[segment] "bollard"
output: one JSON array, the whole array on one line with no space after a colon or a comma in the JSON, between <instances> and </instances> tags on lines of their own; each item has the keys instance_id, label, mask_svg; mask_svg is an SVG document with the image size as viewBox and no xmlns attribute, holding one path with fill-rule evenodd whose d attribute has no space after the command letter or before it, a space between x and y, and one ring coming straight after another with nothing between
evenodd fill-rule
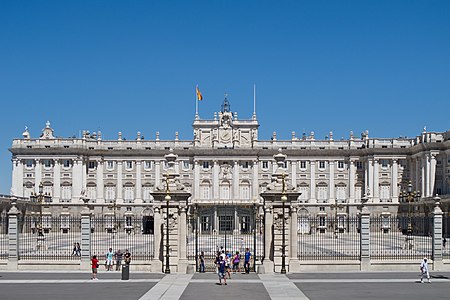
<instances>
[{"instance_id":1,"label":"bollard","mask_svg":"<svg viewBox=\"0 0 450 300\"><path fill-rule=\"evenodd\" d=\"M129 264L124 264L122 267L122 272L121 276L122 274L121 280L129 280Z\"/></svg>"}]
</instances>

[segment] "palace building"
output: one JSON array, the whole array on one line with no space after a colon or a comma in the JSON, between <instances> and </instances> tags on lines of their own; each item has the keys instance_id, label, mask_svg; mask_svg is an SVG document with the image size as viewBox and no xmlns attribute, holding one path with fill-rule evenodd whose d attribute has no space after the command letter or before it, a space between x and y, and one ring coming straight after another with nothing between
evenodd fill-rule
<instances>
[{"instance_id":1,"label":"palace building","mask_svg":"<svg viewBox=\"0 0 450 300\"><path fill-rule=\"evenodd\" d=\"M84 131L81 138L57 138L48 121L39 138L31 137L27 129L21 138L13 140L11 149L13 166L11 194L27 198L38 191L41 182L44 193L50 196L46 198L47 209L76 214L82 197L86 197L95 207L95 213L100 214L112 206L120 208L118 213L122 214L126 212L145 217L147 206L151 207L154 200L153 193L163 184L168 165L165 156L170 153L177 155L175 166L179 181L190 195L188 203L197 205L201 231L245 231L251 229L254 220L253 205L265 206L261 193L267 192L277 165L273 156L280 152L287 156L284 164L287 186L298 193L297 204L307 213L327 212L334 208L340 215L353 214L364 195L368 197L368 205L373 211L384 212L398 211L399 195L411 183L414 191L420 192L420 203L425 203L438 193L443 199L443 210L448 211L447 196L450 192L450 132L429 132L425 130L414 138L371 138L367 131L356 137L352 132L347 140L335 139L331 131L326 139L317 139L313 132L298 137L294 131L290 140L278 140L275 131L269 139L260 139L258 132L259 123L255 113L248 119L241 119L236 112L232 112L229 101L225 98L219 112L215 113L212 119L202 119L196 116L193 122L193 140L180 140L176 132L174 140L161 140L158 132L154 140L144 139L139 131L133 140L124 139L119 131L117 140L103 140L101 132L91 133Z\"/></svg>"}]
</instances>

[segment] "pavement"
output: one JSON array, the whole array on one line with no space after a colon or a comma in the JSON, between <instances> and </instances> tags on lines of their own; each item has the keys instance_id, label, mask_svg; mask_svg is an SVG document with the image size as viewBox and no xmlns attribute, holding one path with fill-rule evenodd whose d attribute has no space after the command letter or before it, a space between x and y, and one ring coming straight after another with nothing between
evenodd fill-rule
<instances>
[{"instance_id":1,"label":"pavement","mask_svg":"<svg viewBox=\"0 0 450 300\"><path fill-rule=\"evenodd\" d=\"M129 280L121 280L121 272L100 271L98 275L99 281L90 280L90 274L77 272L0 272L0 299L23 299L36 298L69 300L74 299L132 299L141 300L164 299L168 300L177 299L251 299L263 300L268 299L284 300L291 299L310 299L314 300L327 299L406 299L410 300L437 299L448 299L450 288L450 272L432 272L431 284L426 283L420 284L419 272L389 272L297 273L284 275L280 274L232 274L232 278L227 280L227 285L218 285L218 278L215 273L176 274L144 273L131 272Z\"/></svg>"}]
</instances>

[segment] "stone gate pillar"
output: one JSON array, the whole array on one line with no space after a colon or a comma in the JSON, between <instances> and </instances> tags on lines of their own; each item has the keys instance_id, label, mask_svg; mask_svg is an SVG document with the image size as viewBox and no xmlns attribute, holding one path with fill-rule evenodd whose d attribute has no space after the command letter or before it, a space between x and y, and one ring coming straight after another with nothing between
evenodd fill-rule
<instances>
[{"instance_id":1,"label":"stone gate pillar","mask_svg":"<svg viewBox=\"0 0 450 300\"><path fill-rule=\"evenodd\" d=\"M433 242L432 256L433 262L433 270L442 270L443 266L442 242L443 220L443 213L440 207L440 199L437 195L434 199L435 203L434 204L434 210L432 214L433 216L434 222L432 242Z\"/></svg>"},{"instance_id":2,"label":"stone gate pillar","mask_svg":"<svg viewBox=\"0 0 450 300\"><path fill-rule=\"evenodd\" d=\"M16 206L16 201L13 197L12 202L12 206L9 211L8 214L9 221L8 226L8 237L9 241L8 260L8 270L18 270L19 246L19 231L18 216L20 213Z\"/></svg>"},{"instance_id":3,"label":"stone gate pillar","mask_svg":"<svg viewBox=\"0 0 450 300\"><path fill-rule=\"evenodd\" d=\"M361 199L360 216L360 271L368 271L371 265L370 256L370 213L366 205L365 205L368 200L367 196L366 195Z\"/></svg>"}]
</instances>

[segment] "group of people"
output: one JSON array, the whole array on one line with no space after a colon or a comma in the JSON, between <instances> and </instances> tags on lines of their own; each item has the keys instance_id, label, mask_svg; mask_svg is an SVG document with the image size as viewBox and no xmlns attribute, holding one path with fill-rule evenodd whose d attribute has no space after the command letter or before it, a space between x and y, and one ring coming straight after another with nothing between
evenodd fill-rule
<instances>
[{"instance_id":1,"label":"group of people","mask_svg":"<svg viewBox=\"0 0 450 300\"><path fill-rule=\"evenodd\" d=\"M224 250L222 246L216 253L215 263L217 267L217 271L219 278L219 284L222 285L222 279L224 283L227 286L226 278L231 279L231 273L241 272L241 262L243 258L244 274L249 274L250 270L250 263L252 255L248 247L246 249L243 257L237 250L234 254L226 250ZM200 255L200 272L205 273L205 258L203 250Z\"/></svg>"},{"instance_id":2,"label":"group of people","mask_svg":"<svg viewBox=\"0 0 450 300\"><path fill-rule=\"evenodd\" d=\"M128 266L131 262L131 254L127 248L124 253L120 249L115 252L114 253L112 248L109 248L109 249L105 255L105 267L106 271L113 271L113 266L115 261L116 268L115 269L116 271L120 271L122 264L122 260ZM99 261L96 255L94 255L91 260L92 270L92 278L93 280L97 280L97 279L96 275L99 267Z\"/></svg>"},{"instance_id":3,"label":"group of people","mask_svg":"<svg viewBox=\"0 0 450 300\"><path fill-rule=\"evenodd\" d=\"M73 256L81 256L81 247L79 242L77 242L73 243L72 257Z\"/></svg>"}]
</instances>

